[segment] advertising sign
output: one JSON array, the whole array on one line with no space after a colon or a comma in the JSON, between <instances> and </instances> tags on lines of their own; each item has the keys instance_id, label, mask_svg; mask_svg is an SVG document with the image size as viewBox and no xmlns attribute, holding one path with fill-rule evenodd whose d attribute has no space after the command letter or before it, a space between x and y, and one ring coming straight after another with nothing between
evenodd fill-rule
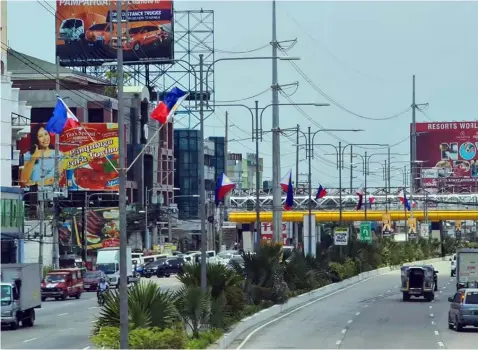
<instances>
[{"instance_id":1,"label":"advertising sign","mask_svg":"<svg viewBox=\"0 0 478 350\"><path fill-rule=\"evenodd\" d=\"M85 66L100 65L106 62L115 61L117 56L116 49L118 44L116 20L117 16L116 1L104 0L87 1L67 0L57 0L56 17L56 53L62 66ZM163 59L167 62L173 58L173 2L169 0L155 0L145 1L132 0L124 1L121 15L123 36L120 41L124 51L124 61L128 63L136 63L143 61Z\"/></svg>"},{"instance_id":2,"label":"advertising sign","mask_svg":"<svg viewBox=\"0 0 478 350\"><path fill-rule=\"evenodd\" d=\"M348 245L348 239L349 231L347 227L343 227L343 228L338 227L334 229L334 245L340 246L344 246Z\"/></svg>"},{"instance_id":3,"label":"advertising sign","mask_svg":"<svg viewBox=\"0 0 478 350\"><path fill-rule=\"evenodd\" d=\"M392 235L393 231L392 227L391 226L391 215L388 213L386 213L382 215L382 237L389 237Z\"/></svg>"},{"instance_id":4,"label":"advertising sign","mask_svg":"<svg viewBox=\"0 0 478 350\"><path fill-rule=\"evenodd\" d=\"M371 227L371 223L369 222L362 222L360 225L360 241L365 242L371 242L372 240Z\"/></svg>"},{"instance_id":5,"label":"advertising sign","mask_svg":"<svg viewBox=\"0 0 478 350\"><path fill-rule=\"evenodd\" d=\"M103 209L88 210L86 217L86 237L89 250L110 247L119 247L119 210L116 208L101 208ZM72 230L73 229L77 245L81 246L83 230L82 223L82 215L74 217ZM61 240L62 234L60 229L59 235Z\"/></svg>"},{"instance_id":6,"label":"advertising sign","mask_svg":"<svg viewBox=\"0 0 478 350\"><path fill-rule=\"evenodd\" d=\"M417 231L417 222L416 218L408 218L408 237L409 239L413 239L418 238Z\"/></svg>"},{"instance_id":7,"label":"advertising sign","mask_svg":"<svg viewBox=\"0 0 478 350\"><path fill-rule=\"evenodd\" d=\"M439 188L461 187L478 186L478 122L475 121L471 122L454 122L416 123L417 138L417 160L421 162L422 169L421 174L422 186L432 192L436 192Z\"/></svg>"},{"instance_id":8,"label":"advertising sign","mask_svg":"<svg viewBox=\"0 0 478 350\"><path fill-rule=\"evenodd\" d=\"M119 165L118 123L84 123L81 128L67 130L60 135L59 156L60 187L67 186L69 191L81 190L106 191L118 191L119 185L117 169ZM45 129L43 124L31 123L32 132L27 137L19 141L17 146L23 156L23 168L20 175L20 181L22 188L36 185L48 187L54 185L55 167L54 135L50 135Z\"/></svg>"},{"instance_id":9,"label":"advertising sign","mask_svg":"<svg viewBox=\"0 0 478 350\"><path fill-rule=\"evenodd\" d=\"M261 239L263 240L272 241L273 237L273 228L272 223L261 223ZM283 244L287 244L287 225L284 223L282 223L282 232Z\"/></svg>"}]
</instances>

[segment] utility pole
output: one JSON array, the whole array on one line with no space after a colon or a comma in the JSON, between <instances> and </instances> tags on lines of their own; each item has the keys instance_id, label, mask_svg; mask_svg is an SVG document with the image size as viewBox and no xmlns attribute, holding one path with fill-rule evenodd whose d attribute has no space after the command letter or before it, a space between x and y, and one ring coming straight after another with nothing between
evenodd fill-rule
<instances>
[{"instance_id":1,"label":"utility pole","mask_svg":"<svg viewBox=\"0 0 478 350\"><path fill-rule=\"evenodd\" d=\"M88 209L88 200L89 198L87 192L85 192L85 199L84 204L82 208L82 244L81 242L82 248L82 258L84 263L86 263L87 259L87 247L88 249L87 241L88 219L87 221Z\"/></svg>"},{"instance_id":2,"label":"utility pole","mask_svg":"<svg viewBox=\"0 0 478 350\"><path fill-rule=\"evenodd\" d=\"M168 226L168 239L169 243L172 243L173 237L172 233L171 218L172 212L170 208L169 207L167 212Z\"/></svg>"},{"instance_id":3,"label":"utility pole","mask_svg":"<svg viewBox=\"0 0 478 350\"><path fill-rule=\"evenodd\" d=\"M365 169L364 180L364 203L365 209L364 207L365 220L367 220L367 205L368 207L367 198L367 183L368 165L368 160L367 151L365 151L365 155L364 160L365 164L364 165Z\"/></svg>"},{"instance_id":4,"label":"utility pole","mask_svg":"<svg viewBox=\"0 0 478 350\"><path fill-rule=\"evenodd\" d=\"M272 111L273 145L272 143L273 155L272 163L273 169L273 242L281 242L282 230L282 215L281 198L282 194L280 184L280 143L279 108L279 94L278 75L277 54L278 44L277 39L276 16L276 1L272 0L272 41L271 39L272 48Z\"/></svg>"},{"instance_id":5,"label":"utility pole","mask_svg":"<svg viewBox=\"0 0 478 350\"><path fill-rule=\"evenodd\" d=\"M223 239L223 228L224 214L226 203L229 203L228 198L228 194L224 199L224 203L221 204L219 208L219 215L220 217L219 222L219 226L218 231L219 239L218 246L219 244L218 252L222 251ZM226 110L225 115L225 127L224 150L224 174L228 177L228 132L229 124L228 117L228 113Z\"/></svg>"},{"instance_id":6,"label":"utility pole","mask_svg":"<svg viewBox=\"0 0 478 350\"><path fill-rule=\"evenodd\" d=\"M259 177L259 173L257 168L256 175L256 201L255 205L256 215L256 232L257 236L254 242L254 250L256 253L259 252L260 246L261 236L261 232L262 226L261 228L260 211L260 196ZM255 155L257 166L259 161L259 117L260 119L259 112L259 101L255 100L255 151L256 155Z\"/></svg>"},{"instance_id":7,"label":"utility pole","mask_svg":"<svg viewBox=\"0 0 478 350\"><path fill-rule=\"evenodd\" d=\"M300 134L299 135L300 130L300 126L301 125L297 124L296 143L296 182L295 186L296 192L296 194L298 189L299 183L299 147L300 149L299 142L300 142L299 138Z\"/></svg>"},{"instance_id":8,"label":"utility pole","mask_svg":"<svg viewBox=\"0 0 478 350\"><path fill-rule=\"evenodd\" d=\"M217 250L219 252L223 251L222 250L223 240L223 232L224 214L224 205L225 204L221 203L219 213L219 225L218 230L219 240L218 244L219 246Z\"/></svg>"},{"instance_id":9,"label":"utility pole","mask_svg":"<svg viewBox=\"0 0 478 350\"><path fill-rule=\"evenodd\" d=\"M353 190L353 145L351 145L350 148L350 194L352 194Z\"/></svg>"},{"instance_id":10,"label":"utility pole","mask_svg":"<svg viewBox=\"0 0 478 350\"><path fill-rule=\"evenodd\" d=\"M39 260L40 270L43 271L43 248L45 231L44 220L44 200L45 195L44 188L45 180L44 157L44 151L42 151L42 157L40 162L41 174L41 189L37 191L37 195L40 199L39 206L40 232L39 243Z\"/></svg>"},{"instance_id":11,"label":"utility pole","mask_svg":"<svg viewBox=\"0 0 478 350\"><path fill-rule=\"evenodd\" d=\"M145 219L145 248L148 250L152 249L151 248L151 241L148 224L148 208L149 202L148 189L149 188L145 187L144 194L143 198L144 198ZM144 169L144 166L141 168Z\"/></svg>"},{"instance_id":12,"label":"utility pole","mask_svg":"<svg viewBox=\"0 0 478 350\"><path fill-rule=\"evenodd\" d=\"M206 196L205 183L204 160L204 103L203 99L204 87L204 54L199 54L199 78L200 90L199 113L200 117L199 148L199 178L200 182L199 191L200 200L199 201L201 234L201 290L205 293L207 290L207 269L206 262L207 239L206 222Z\"/></svg>"},{"instance_id":13,"label":"utility pole","mask_svg":"<svg viewBox=\"0 0 478 350\"><path fill-rule=\"evenodd\" d=\"M122 30L123 22L127 22L127 16L123 21L122 11L122 0L117 0L116 5L117 48L117 72L118 76L117 81L118 115L119 135L119 201L120 223L120 280L119 286L120 308L120 349L129 349L129 327L128 304L128 287L127 264L127 247L126 192L126 171L125 156L126 143L125 134L122 130L125 124L123 86L124 82L123 61Z\"/></svg>"},{"instance_id":14,"label":"utility pole","mask_svg":"<svg viewBox=\"0 0 478 350\"><path fill-rule=\"evenodd\" d=\"M411 139L411 159L410 170L411 168L410 177L410 199L414 198L413 197L414 187L416 175L416 162L417 158L416 145L416 112L417 104L416 106L415 81L415 75L413 75L412 86L412 116ZM411 210L411 215L413 218L413 214Z\"/></svg>"},{"instance_id":15,"label":"utility pole","mask_svg":"<svg viewBox=\"0 0 478 350\"><path fill-rule=\"evenodd\" d=\"M53 268L59 268L59 252L58 219L59 213L57 192L59 192L59 135L55 134L54 164L55 168L54 174L53 199L54 214L52 224L52 234L53 238L52 255L52 262ZM56 57L56 93L59 97L60 89L60 82L59 61L59 57Z\"/></svg>"}]
</instances>

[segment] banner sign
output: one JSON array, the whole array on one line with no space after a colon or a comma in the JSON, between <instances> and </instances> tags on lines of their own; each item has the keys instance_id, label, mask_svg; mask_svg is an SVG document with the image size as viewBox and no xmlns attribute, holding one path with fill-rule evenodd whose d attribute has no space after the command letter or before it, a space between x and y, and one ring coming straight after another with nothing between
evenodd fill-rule
<instances>
[{"instance_id":1,"label":"banner sign","mask_svg":"<svg viewBox=\"0 0 478 350\"><path fill-rule=\"evenodd\" d=\"M388 213L386 213L382 215L382 237L389 237L392 235L393 231L392 227L391 226L391 215Z\"/></svg>"},{"instance_id":2,"label":"banner sign","mask_svg":"<svg viewBox=\"0 0 478 350\"><path fill-rule=\"evenodd\" d=\"M349 229L346 227L342 228L338 227L334 229L334 245L340 246L344 246L348 245Z\"/></svg>"},{"instance_id":3,"label":"banner sign","mask_svg":"<svg viewBox=\"0 0 478 350\"><path fill-rule=\"evenodd\" d=\"M417 222L416 218L408 218L408 238L410 239L414 239L418 238L417 231Z\"/></svg>"}]
</instances>

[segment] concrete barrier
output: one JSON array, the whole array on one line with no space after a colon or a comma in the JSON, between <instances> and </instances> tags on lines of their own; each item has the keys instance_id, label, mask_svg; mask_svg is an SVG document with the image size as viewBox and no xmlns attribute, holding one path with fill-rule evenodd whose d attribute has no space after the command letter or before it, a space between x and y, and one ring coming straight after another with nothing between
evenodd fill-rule
<instances>
[{"instance_id":1,"label":"concrete barrier","mask_svg":"<svg viewBox=\"0 0 478 350\"><path fill-rule=\"evenodd\" d=\"M241 334L250 328L263 323L274 317L291 310L301 305L357 283L368 278L386 274L395 271L404 265L419 264L429 264L448 260L449 256L444 258L437 258L421 261L407 263L397 266L386 267L361 273L358 275L336 283L331 284L289 299L286 303L275 305L243 319L236 324L215 343L208 348L212 349L227 349L233 341Z\"/></svg>"}]
</instances>

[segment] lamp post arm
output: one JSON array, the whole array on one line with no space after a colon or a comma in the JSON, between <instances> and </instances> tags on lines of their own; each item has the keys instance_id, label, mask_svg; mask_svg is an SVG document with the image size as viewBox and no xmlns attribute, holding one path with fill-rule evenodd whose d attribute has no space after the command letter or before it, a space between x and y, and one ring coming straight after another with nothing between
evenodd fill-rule
<instances>
[{"instance_id":1,"label":"lamp post arm","mask_svg":"<svg viewBox=\"0 0 478 350\"><path fill-rule=\"evenodd\" d=\"M254 114L253 109L244 104L215 104L211 106L214 107L239 107L246 108L249 112L251 114L252 126L252 140L254 140Z\"/></svg>"}]
</instances>

